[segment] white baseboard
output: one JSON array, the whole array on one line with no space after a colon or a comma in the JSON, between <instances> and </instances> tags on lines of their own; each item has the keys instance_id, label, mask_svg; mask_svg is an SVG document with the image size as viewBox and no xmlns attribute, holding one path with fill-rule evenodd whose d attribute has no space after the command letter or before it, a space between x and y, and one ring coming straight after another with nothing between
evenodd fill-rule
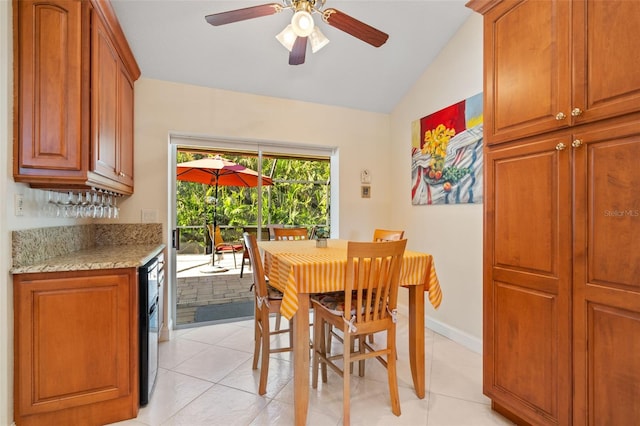
<instances>
[{"instance_id":1,"label":"white baseboard","mask_svg":"<svg viewBox=\"0 0 640 426\"><path fill-rule=\"evenodd\" d=\"M428 317L426 317L425 326L429 329L477 353L482 354L482 340L463 331L447 324ZM398 303L398 307L402 313L408 316L408 305L405 303Z\"/></svg>"},{"instance_id":2,"label":"white baseboard","mask_svg":"<svg viewBox=\"0 0 640 426\"><path fill-rule=\"evenodd\" d=\"M427 316L425 326L431 330L477 353L482 354L482 340L463 331L434 319L428 317Z\"/></svg>"}]
</instances>

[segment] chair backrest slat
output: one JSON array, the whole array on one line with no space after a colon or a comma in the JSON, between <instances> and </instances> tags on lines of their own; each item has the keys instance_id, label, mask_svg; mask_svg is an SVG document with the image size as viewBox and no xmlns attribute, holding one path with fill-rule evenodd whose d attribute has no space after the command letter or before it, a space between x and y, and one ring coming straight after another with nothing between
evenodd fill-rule
<instances>
[{"instance_id":1,"label":"chair backrest slat","mask_svg":"<svg viewBox=\"0 0 640 426\"><path fill-rule=\"evenodd\" d=\"M406 245L406 239L396 241L370 242L349 242L347 248L347 271L345 287L345 317L348 321L355 312L355 324L378 320L387 318L392 310L397 307L397 299L398 285L403 256Z\"/></svg>"},{"instance_id":2,"label":"chair backrest slat","mask_svg":"<svg viewBox=\"0 0 640 426\"><path fill-rule=\"evenodd\" d=\"M373 236L373 241L377 242L386 241L395 241L400 240L404 238L404 230L395 230L375 229Z\"/></svg>"},{"instance_id":3,"label":"chair backrest slat","mask_svg":"<svg viewBox=\"0 0 640 426\"><path fill-rule=\"evenodd\" d=\"M304 240L308 239L308 232L306 228L302 227L295 228L275 228L273 229L275 236L275 240Z\"/></svg>"},{"instance_id":4,"label":"chair backrest slat","mask_svg":"<svg viewBox=\"0 0 640 426\"><path fill-rule=\"evenodd\" d=\"M257 296L263 298L268 296L267 286L265 276L264 266L262 261L257 243L257 240L255 235L245 232L243 235L244 243L249 255L250 260L253 267L253 277L254 285Z\"/></svg>"}]
</instances>

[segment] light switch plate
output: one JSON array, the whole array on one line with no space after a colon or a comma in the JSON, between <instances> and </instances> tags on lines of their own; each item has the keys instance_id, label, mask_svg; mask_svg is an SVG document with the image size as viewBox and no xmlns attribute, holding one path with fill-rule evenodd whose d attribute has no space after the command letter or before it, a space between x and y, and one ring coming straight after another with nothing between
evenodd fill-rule
<instances>
[{"instance_id":1,"label":"light switch plate","mask_svg":"<svg viewBox=\"0 0 640 426\"><path fill-rule=\"evenodd\" d=\"M22 194L17 194L16 192L15 197L15 204L14 202L15 210L15 215L18 216L23 216L24 214L24 195Z\"/></svg>"},{"instance_id":2,"label":"light switch plate","mask_svg":"<svg viewBox=\"0 0 640 426\"><path fill-rule=\"evenodd\" d=\"M158 210L154 209L141 209L141 219L142 223L157 223L158 221Z\"/></svg>"}]
</instances>

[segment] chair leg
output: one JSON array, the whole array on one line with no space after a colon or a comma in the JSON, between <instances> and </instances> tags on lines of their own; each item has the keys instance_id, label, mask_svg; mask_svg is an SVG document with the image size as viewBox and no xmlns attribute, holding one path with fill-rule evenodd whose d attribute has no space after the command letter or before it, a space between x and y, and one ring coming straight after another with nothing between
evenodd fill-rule
<instances>
[{"instance_id":1,"label":"chair leg","mask_svg":"<svg viewBox=\"0 0 640 426\"><path fill-rule=\"evenodd\" d=\"M270 346L269 319L267 314L261 312L262 332L262 355L259 388L258 394L263 396L266 392L266 388L268 375L269 363Z\"/></svg>"},{"instance_id":2,"label":"chair leg","mask_svg":"<svg viewBox=\"0 0 640 426\"><path fill-rule=\"evenodd\" d=\"M349 332L344 332L343 337L345 341L343 353L343 421L343 425L350 425L350 379L351 375L347 371L347 366L352 364L350 357L350 352L347 348L346 342L348 338L351 342L353 340Z\"/></svg>"},{"instance_id":3,"label":"chair leg","mask_svg":"<svg viewBox=\"0 0 640 426\"><path fill-rule=\"evenodd\" d=\"M252 369L256 370L258 366L258 361L261 347L262 337L261 332L261 328L259 322L259 318L258 316L260 313L256 305L255 307L254 316L254 348L253 365Z\"/></svg>"},{"instance_id":4,"label":"chair leg","mask_svg":"<svg viewBox=\"0 0 640 426\"><path fill-rule=\"evenodd\" d=\"M277 314L276 312L275 329L277 331L281 330L280 329L281 323L281 315L279 311Z\"/></svg>"},{"instance_id":5,"label":"chair leg","mask_svg":"<svg viewBox=\"0 0 640 426\"><path fill-rule=\"evenodd\" d=\"M395 331L395 326L388 332L387 339L388 337L387 348L390 351L387 355L387 366L390 395L390 400L393 414L397 416L401 415L399 396L399 390L398 390L396 361L397 357L395 341L396 340Z\"/></svg>"},{"instance_id":6,"label":"chair leg","mask_svg":"<svg viewBox=\"0 0 640 426\"><path fill-rule=\"evenodd\" d=\"M368 337L364 335L360 335L358 338L358 343L359 353L364 354L366 350L365 345L367 338ZM359 362L359 370L358 372L360 377L364 377L365 373L365 359L361 359Z\"/></svg>"},{"instance_id":7,"label":"chair leg","mask_svg":"<svg viewBox=\"0 0 640 426\"><path fill-rule=\"evenodd\" d=\"M245 260L248 262L247 265L250 270L252 266L251 264L251 260L247 257L246 259L244 256L244 252L243 255L241 262L241 269L240 276L242 279L243 275L243 271L245 264Z\"/></svg>"},{"instance_id":8,"label":"chair leg","mask_svg":"<svg viewBox=\"0 0 640 426\"><path fill-rule=\"evenodd\" d=\"M314 344L313 350L312 369L312 388L315 389L317 388L318 379L319 357L320 351L324 345L321 344L322 334L321 328L323 327L322 321L318 318L314 318L314 322L318 322L314 326L313 330L314 330L313 340Z\"/></svg>"}]
</instances>

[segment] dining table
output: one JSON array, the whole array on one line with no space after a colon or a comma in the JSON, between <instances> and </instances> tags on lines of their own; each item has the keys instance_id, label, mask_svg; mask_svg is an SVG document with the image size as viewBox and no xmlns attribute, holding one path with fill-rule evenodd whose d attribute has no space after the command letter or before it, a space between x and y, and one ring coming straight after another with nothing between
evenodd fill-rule
<instances>
[{"instance_id":1,"label":"dining table","mask_svg":"<svg viewBox=\"0 0 640 426\"><path fill-rule=\"evenodd\" d=\"M344 291L347 265L347 240L328 239L326 247L318 247L315 240L283 241L259 241L258 245L263 255L265 271L269 279L269 284L283 293L280 314L292 322L293 330L294 392L295 425L306 425L309 399L310 343L309 318L310 294ZM442 301L442 293L431 254L405 250L402 265L399 284L408 290L409 353L411 373L416 394L422 400L425 396L425 368L424 293L427 292L430 303L436 309Z\"/></svg>"}]
</instances>

